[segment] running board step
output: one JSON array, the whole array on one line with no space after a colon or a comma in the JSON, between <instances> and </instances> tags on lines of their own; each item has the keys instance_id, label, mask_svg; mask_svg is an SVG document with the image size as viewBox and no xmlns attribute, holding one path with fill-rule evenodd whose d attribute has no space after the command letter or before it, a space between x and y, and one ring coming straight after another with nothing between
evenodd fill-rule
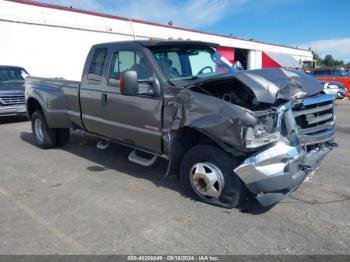
<instances>
[{"instance_id":1,"label":"running board step","mask_svg":"<svg viewBox=\"0 0 350 262\"><path fill-rule=\"evenodd\" d=\"M104 150L108 148L110 144L110 141L106 140L101 140L97 143L96 147L101 150Z\"/></svg>"},{"instance_id":2,"label":"running board step","mask_svg":"<svg viewBox=\"0 0 350 262\"><path fill-rule=\"evenodd\" d=\"M157 159L157 157L158 156L147 153L135 150L134 150L129 154L128 159L128 160L134 163L147 167L149 167L153 165ZM144 157L145 155L149 156L153 156L153 157L149 159ZM137 152L138 152L144 156L142 156L138 155Z\"/></svg>"}]
</instances>

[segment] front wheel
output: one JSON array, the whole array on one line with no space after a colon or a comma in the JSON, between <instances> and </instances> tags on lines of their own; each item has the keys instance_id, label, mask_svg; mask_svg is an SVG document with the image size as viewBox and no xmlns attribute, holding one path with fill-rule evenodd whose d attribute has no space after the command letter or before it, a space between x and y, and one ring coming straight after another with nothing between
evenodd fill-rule
<instances>
[{"instance_id":1,"label":"front wheel","mask_svg":"<svg viewBox=\"0 0 350 262\"><path fill-rule=\"evenodd\" d=\"M197 145L189 150L185 155L181 163L180 176L180 181L185 192L191 197L207 203L213 204L228 208L233 208L238 206L244 197L245 187L237 175L233 171L237 164L229 155L217 147L209 145Z\"/></svg>"},{"instance_id":2,"label":"front wheel","mask_svg":"<svg viewBox=\"0 0 350 262\"><path fill-rule=\"evenodd\" d=\"M42 112L43 111L35 111L32 116L32 127L33 137L36 145L41 148L46 149L52 148L56 146L57 140L57 134L55 129L49 127L45 118Z\"/></svg>"}]
</instances>

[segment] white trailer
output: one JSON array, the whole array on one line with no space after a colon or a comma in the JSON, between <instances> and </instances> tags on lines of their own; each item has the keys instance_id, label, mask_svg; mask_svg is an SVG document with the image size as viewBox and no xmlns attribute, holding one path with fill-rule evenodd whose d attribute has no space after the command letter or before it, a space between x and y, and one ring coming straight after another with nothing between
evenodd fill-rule
<instances>
[{"instance_id":1,"label":"white trailer","mask_svg":"<svg viewBox=\"0 0 350 262\"><path fill-rule=\"evenodd\" d=\"M66 7L22 0L0 0L0 64L23 66L32 74L45 77L61 77L78 81L84 65L86 55L93 44L104 42L138 39L182 39L197 40L217 43L221 46L217 50L233 62L239 60L248 69L253 69L282 66L287 67L297 67L304 61L312 61L312 51L240 39L228 36L201 32L194 30L104 14L87 11Z\"/></svg>"}]
</instances>

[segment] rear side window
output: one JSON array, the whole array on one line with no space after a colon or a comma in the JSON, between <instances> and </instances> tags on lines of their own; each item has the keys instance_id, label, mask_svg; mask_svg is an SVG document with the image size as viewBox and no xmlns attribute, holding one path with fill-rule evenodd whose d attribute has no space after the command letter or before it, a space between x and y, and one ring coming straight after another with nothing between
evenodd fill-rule
<instances>
[{"instance_id":1,"label":"rear side window","mask_svg":"<svg viewBox=\"0 0 350 262\"><path fill-rule=\"evenodd\" d=\"M93 55L89 69L88 74L99 76L102 76L103 67L105 62L107 53L107 49L105 48L100 48L96 49Z\"/></svg>"}]
</instances>

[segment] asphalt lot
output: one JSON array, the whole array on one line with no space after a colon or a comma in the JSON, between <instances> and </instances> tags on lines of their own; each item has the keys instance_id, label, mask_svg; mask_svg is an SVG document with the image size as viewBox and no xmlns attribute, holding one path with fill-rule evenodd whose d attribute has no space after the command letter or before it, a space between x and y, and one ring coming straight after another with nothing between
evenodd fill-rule
<instances>
[{"instance_id":1,"label":"asphalt lot","mask_svg":"<svg viewBox=\"0 0 350 262\"><path fill-rule=\"evenodd\" d=\"M145 168L127 161L128 149L118 145L112 145L104 151L96 149L96 139L81 132L74 132L70 143L62 149L42 150L33 145L30 123L19 119L1 119L0 127L0 254L218 254L350 254L350 135L344 127L337 135L337 141L340 146L329 155L311 181L306 182L291 196L269 210L264 210L252 202L250 208L229 210L194 201L183 196L178 182L175 177L162 178L165 168L164 162L158 163L157 167ZM350 101L341 102L338 118L345 128L349 124Z\"/></svg>"}]
</instances>

